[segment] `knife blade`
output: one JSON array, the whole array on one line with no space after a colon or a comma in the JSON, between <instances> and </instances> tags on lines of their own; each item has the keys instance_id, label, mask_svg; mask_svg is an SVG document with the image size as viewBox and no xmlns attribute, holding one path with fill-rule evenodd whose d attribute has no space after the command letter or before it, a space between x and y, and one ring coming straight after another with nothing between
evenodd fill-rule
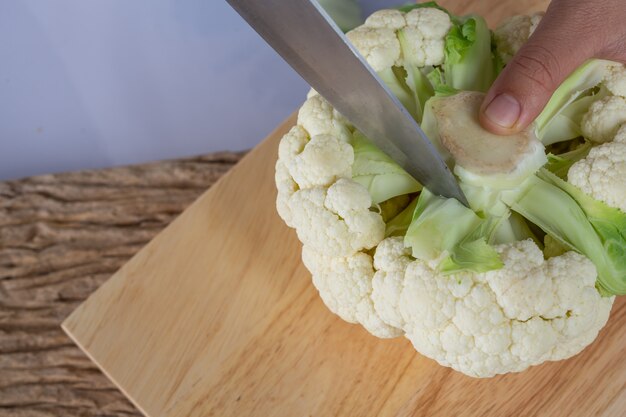
<instances>
[{"instance_id":1,"label":"knife blade","mask_svg":"<svg viewBox=\"0 0 626 417\"><path fill-rule=\"evenodd\" d=\"M400 102L389 90L318 3L313 0L226 0L261 37L320 94L370 140L431 192L449 198L455 198L467 206L467 201L455 178L437 151L418 124Z\"/></svg>"}]
</instances>

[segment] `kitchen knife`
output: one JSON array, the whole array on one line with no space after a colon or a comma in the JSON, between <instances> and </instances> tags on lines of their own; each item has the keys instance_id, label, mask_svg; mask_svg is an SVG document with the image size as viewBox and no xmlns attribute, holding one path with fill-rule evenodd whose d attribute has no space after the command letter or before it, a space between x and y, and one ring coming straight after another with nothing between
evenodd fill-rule
<instances>
[{"instance_id":1,"label":"kitchen knife","mask_svg":"<svg viewBox=\"0 0 626 417\"><path fill-rule=\"evenodd\" d=\"M417 180L432 192L445 197L455 198L467 206L467 201L453 175L435 148L417 123L394 95L389 90L318 3L313 0L226 0L269 45L273 47L307 82L369 139Z\"/></svg>"}]
</instances>

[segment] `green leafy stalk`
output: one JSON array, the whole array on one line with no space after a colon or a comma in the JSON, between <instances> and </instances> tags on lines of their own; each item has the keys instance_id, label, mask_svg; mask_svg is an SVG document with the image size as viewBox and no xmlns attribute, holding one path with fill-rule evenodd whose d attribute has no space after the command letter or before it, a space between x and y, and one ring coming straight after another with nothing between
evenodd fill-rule
<instances>
[{"instance_id":1,"label":"green leafy stalk","mask_svg":"<svg viewBox=\"0 0 626 417\"><path fill-rule=\"evenodd\" d=\"M498 227L498 221L494 218L489 218L484 220L470 233L456 244L450 251L450 255L439 264L439 269L442 273L447 274L457 273L462 271L485 272L502 268L503 264L494 248L490 245L490 241Z\"/></svg>"},{"instance_id":2,"label":"green leafy stalk","mask_svg":"<svg viewBox=\"0 0 626 417\"><path fill-rule=\"evenodd\" d=\"M405 63L404 68L407 74L405 79L406 84L413 94L413 98L415 118L419 123L421 122L426 101L432 97L434 93L433 87L428 77L424 74L415 61L415 57L409 52L408 42L403 29L398 32L399 42L405 58Z\"/></svg>"},{"instance_id":3,"label":"green leafy stalk","mask_svg":"<svg viewBox=\"0 0 626 417\"><path fill-rule=\"evenodd\" d=\"M450 250L481 224L482 220L478 215L455 199L449 199L437 196L424 189L420 195L410 226L405 237L405 245L412 248L412 253L415 258L426 260L432 260L440 256L442 252Z\"/></svg>"},{"instance_id":4,"label":"green leafy stalk","mask_svg":"<svg viewBox=\"0 0 626 417\"><path fill-rule=\"evenodd\" d=\"M515 212L511 212L507 218L503 218L496 230L493 237L493 241L498 244L511 243L518 241L530 239L534 240L539 246L542 246L543 244L532 231L524 218Z\"/></svg>"},{"instance_id":5,"label":"green leafy stalk","mask_svg":"<svg viewBox=\"0 0 626 417\"><path fill-rule=\"evenodd\" d=\"M404 236L406 233L412 221L414 212L418 202L419 197L415 197L408 206L386 224L385 237L394 236Z\"/></svg>"},{"instance_id":6,"label":"green leafy stalk","mask_svg":"<svg viewBox=\"0 0 626 417\"><path fill-rule=\"evenodd\" d=\"M607 96L609 91L605 88L600 88L598 92L589 91L564 107L545 127L540 133L541 137L537 137L547 146L555 143L562 142L582 136L581 124L583 116L594 102Z\"/></svg>"},{"instance_id":7,"label":"green leafy stalk","mask_svg":"<svg viewBox=\"0 0 626 417\"><path fill-rule=\"evenodd\" d=\"M587 156L592 147L591 142L587 141L575 149L571 151L557 155L552 154L548 154L548 164L544 167L557 176L562 179L566 179L569 170L573 164Z\"/></svg>"},{"instance_id":8,"label":"green leafy stalk","mask_svg":"<svg viewBox=\"0 0 626 417\"><path fill-rule=\"evenodd\" d=\"M443 73L441 69L437 67L430 71L427 75L427 77L429 81L435 90L443 86L445 86L445 78Z\"/></svg>"},{"instance_id":9,"label":"green leafy stalk","mask_svg":"<svg viewBox=\"0 0 626 417\"><path fill-rule=\"evenodd\" d=\"M447 85L459 90L479 91L486 92L496 78L496 65L491 43L491 33L484 19L479 16L468 16L463 23L453 26L447 35L445 41L445 50L444 73Z\"/></svg>"},{"instance_id":10,"label":"green leafy stalk","mask_svg":"<svg viewBox=\"0 0 626 417\"><path fill-rule=\"evenodd\" d=\"M541 113L535 120L535 131L537 138L546 145L571 139L580 136L580 122L584 114L592 103L606 95L606 90L602 89L598 92L593 91L605 77L609 63L608 61L594 59L587 62L574 71L557 89Z\"/></svg>"},{"instance_id":11,"label":"green leafy stalk","mask_svg":"<svg viewBox=\"0 0 626 417\"><path fill-rule=\"evenodd\" d=\"M602 202L596 200L585 194L579 189L545 170L541 170L538 174L539 178L558 187L574 199L582 209L595 230L602 243L602 256L596 264L593 258L580 250L592 260L598 270L600 286L609 294L626 295L626 214L618 209L610 207Z\"/></svg>"},{"instance_id":12,"label":"green leafy stalk","mask_svg":"<svg viewBox=\"0 0 626 417\"><path fill-rule=\"evenodd\" d=\"M418 113L418 110L413 92L406 82L407 77L405 68L396 67L392 67L377 72L380 78L413 117L414 119L419 120L421 119L421 108Z\"/></svg>"},{"instance_id":13,"label":"green leafy stalk","mask_svg":"<svg viewBox=\"0 0 626 417\"><path fill-rule=\"evenodd\" d=\"M466 207L455 199L448 199L436 196L424 189L417 202L411 223L405 235L405 246L411 247L413 256L423 260L433 260L445 253L449 254L439 265L439 271L448 274L464 271L482 272L503 267L498 255L489 244L498 225L498 221L493 218L484 219L471 209Z\"/></svg>"},{"instance_id":14,"label":"green leafy stalk","mask_svg":"<svg viewBox=\"0 0 626 417\"><path fill-rule=\"evenodd\" d=\"M531 177L522 191L502 195L505 201L511 208L536 225L553 238L562 244L585 255L593 262L598 271L598 287L603 294L626 295L626 214L591 198L576 188L544 168L535 176Z\"/></svg>"},{"instance_id":15,"label":"green leafy stalk","mask_svg":"<svg viewBox=\"0 0 626 417\"><path fill-rule=\"evenodd\" d=\"M409 194L421 190L421 185L401 167L357 130L353 135L351 144L354 151L354 163L352 167L352 179L367 188L372 198L374 204L378 204L389 199L399 195Z\"/></svg>"}]
</instances>

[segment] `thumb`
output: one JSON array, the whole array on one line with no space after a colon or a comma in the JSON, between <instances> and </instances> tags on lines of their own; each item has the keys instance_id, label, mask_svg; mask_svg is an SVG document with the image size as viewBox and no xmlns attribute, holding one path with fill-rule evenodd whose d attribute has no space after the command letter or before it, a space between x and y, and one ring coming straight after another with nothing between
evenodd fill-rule
<instances>
[{"instance_id":1,"label":"thumb","mask_svg":"<svg viewBox=\"0 0 626 417\"><path fill-rule=\"evenodd\" d=\"M556 89L569 74L593 54L592 48L586 46L581 37L582 33L576 22L580 22L577 11L572 9L571 3L568 11L564 13L562 8L553 11L560 1L554 0L534 33L503 70L488 92L482 105L479 117L482 125L491 132L503 135L516 133L525 128L537 117ZM586 2L576 2L584 5Z\"/></svg>"}]
</instances>

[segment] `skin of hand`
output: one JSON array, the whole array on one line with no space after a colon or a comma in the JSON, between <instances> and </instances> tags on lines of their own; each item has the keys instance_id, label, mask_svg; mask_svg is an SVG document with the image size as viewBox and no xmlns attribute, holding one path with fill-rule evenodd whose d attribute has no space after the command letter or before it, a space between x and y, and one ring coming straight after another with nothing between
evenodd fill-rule
<instances>
[{"instance_id":1,"label":"skin of hand","mask_svg":"<svg viewBox=\"0 0 626 417\"><path fill-rule=\"evenodd\" d=\"M502 135L512 134L524 129L537 117L555 90L573 70L590 58L601 58L626 63L626 0L552 0L545 15L534 33L498 77L486 96L480 111L480 120L483 127L494 133Z\"/></svg>"}]
</instances>

